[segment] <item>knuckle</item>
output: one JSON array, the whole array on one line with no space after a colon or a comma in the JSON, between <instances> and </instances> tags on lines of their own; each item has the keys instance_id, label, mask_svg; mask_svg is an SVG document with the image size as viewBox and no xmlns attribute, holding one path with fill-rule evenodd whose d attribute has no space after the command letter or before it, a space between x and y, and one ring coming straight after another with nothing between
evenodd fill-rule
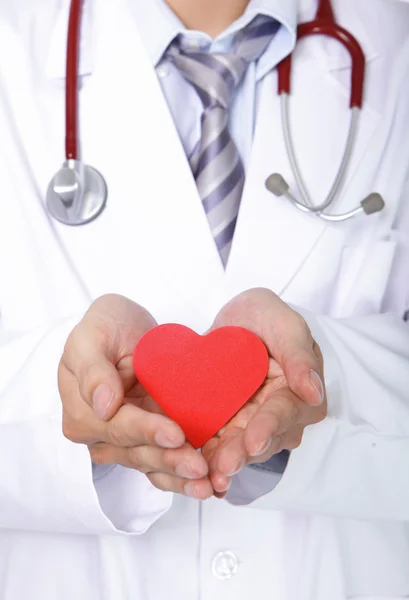
<instances>
[{"instance_id":1,"label":"knuckle","mask_svg":"<svg viewBox=\"0 0 409 600\"><path fill-rule=\"evenodd\" d=\"M270 431L273 435L278 433L276 432L280 429L281 423L281 418L277 413L276 411L271 411L268 416L268 419Z\"/></svg>"},{"instance_id":2,"label":"knuckle","mask_svg":"<svg viewBox=\"0 0 409 600\"><path fill-rule=\"evenodd\" d=\"M91 446L89 447L89 451L91 458L92 462L97 465L102 465L109 464L109 461L107 453L101 448L97 446Z\"/></svg>"},{"instance_id":3,"label":"knuckle","mask_svg":"<svg viewBox=\"0 0 409 600\"><path fill-rule=\"evenodd\" d=\"M297 448L301 445L303 436L303 430L296 430L298 431L294 431L290 436L289 434L288 440L286 445L286 449L291 450L293 450Z\"/></svg>"},{"instance_id":4,"label":"knuckle","mask_svg":"<svg viewBox=\"0 0 409 600\"><path fill-rule=\"evenodd\" d=\"M87 396L90 392L90 391L95 389L100 382L100 372L96 364L88 364L79 370L79 387L82 395Z\"/></svg>"},{"instance_id":5,"label":"knuckle","mask_svg":"<svg viewBox=\"0 0 409 600\"><path fill-rule=\"evenodd\" d=\"M299 402L293 402L291 403L290 416L289 416L291 423L295 424L300 422L302 419L302 411L301 406Z\"/></svg>"},{"instance_id":6,"label":"knuckle","mask_svg":"<svg viewBox=\"0 0 409 600\"><path fill-rule=\"evenodd\" d=\"M297 345L301 344L304 349L309 351L309 352L313 353L314 339L310 328L304 318L298 313L294 311L294 317L291 328L291 331L293 335L293 339L297 339Z\"/></svg>"},{"instance_id":7,"label":"knuckle","mask_svg":"<svg viewBox=\"0 0 409 600\"><path fill-rule=\"evenodd\" d=\"M283 440L281 435L277 434L276 434L273 439L272 445L269 449L269 453L271 456L276 454L280 452L282 449L282 445Z\"/></svg>"},{"instance_id":8,"label":"knuckle","mask_svg":"<svg viewBox=\"0 0 409 600\"><path fill-rule=\"evenodd\" d=\"M148 449L144 447L133 447L128 450L129 459L130 463L134 469L142 473L146 474L151 471L151 466L148 461L147 451Z\"/></svg>"},{"instance_id":9,"label":"knuckle","mask_svg":"<svg viewBox=\"0 0 409 600\"><path fill-rule=\"evenodd\" d=\"M76 421L70 417L64 415L62 423L62 432L65 438L72 442L76 443L80 443L82 441L78 427Z\"/></svg>"},{"instance_id":10,"label":"knuckle","mask_svg":"<svg viewBox=\"0 0 409 600\"><path fill-rule=\"evenodd\" d=\"M272 379L267 382L262 389L261 393L265 396L266 400L270 401L274 396L275 392L283 388L288 387L288 382L286 377L279 366L279 371L274 364L272 368L273 373L271 375Z\"/></svg>"},{"instance_id":11,"label":"knuckle","mask_svg":"<svg viewBox=\"0 0 409 600\"><path fill-rule=\"evenodd\" d=\"M159 428L159 427L151 417L152 416L148 414L143 414L145 415L141 415L142 419L138 419L139 421L139 425L142 426L140 430L141 436L145 443L149 445L156 445L155 436Z\"/></svg>"},{"instance_id":12,"label":"knuckle","mask_svg":"<svg viewBox=\"0 0 409 600\"><path fill-rule=\"evenodd\" d=\"M69 354L73 346L75 347L76 343L76 340L78 336L78 330L80 325L78 323L71 331L68 336L64 345L63 354L63 356Z\"/></svg>"},{"instance_id":13,"label":"knuckle","mask_svg":"<svg viewBox=\"0 0 409 600\"><path fill-rule=\"evenodd\" d=\"M278 393L273 395L269 404L268 411L270 419L275 419L280 422L287 417L291 408L289 405L288 399L285 396Z\"/></svg>"},{"instance_id":14,"label":"knuckle","mask_svg":"<svg viewBox=\"0 0 409 600\"><path fill-rule=\"evenodd\" d=\"M107 422L107 428L108 436L112 443L117 446L129 446L129 436L123 426L114 418Z\"/></svg>"},{"instance_id":15,"label":"knuckle","mask_svg":"<svg viewBox=\"0 0 409 600\"><path fill-rule=\"evenodd\" d=\"M88 337L84 335L84 317L71 331L68 336L65 343L62 356L62 360L66 363L72 366L76 363L76 357L79 351L83 346Z\"/></svg>"},{"instance_id":16,"label":"knuckle","mask_svg":"<svg viewBox=\"0 0 409 600\"><path fill-rule=\"evenodd\" d=\"M313 341L313 350L320 362L321 363L323 363L323 355L320 347L318 343L314 340Z\"/></svg>"},{"instance_id":17,"label":"knuckle","mask_svg":"<svg viewBox=\"0 0 409 600\"><path fill-rule=\"evenodd\" d=\"M315 413L315 416L314 423L318 423L323 421L326 418L327 414L327 410L326 406L320 407L322 406L318 407Z\"/></svg>"},{"instance_id":18,"label":"knuckle","mask_svg":"<svg viewBox=\"0 0 409 600\"><path fill-rule=\"evenodd\" d=\"M61 400L64 400L63 399L62 395L66 386L67 373L67 369L65 367L64 361L64 357L62 357L59 362L58 367L57 374L58 388L61 396Z\"/></svg>"},{"instance_id":19,"label":"knuckle","mask_svg":"<svg viewBox=\"0 0 409 600\"><path fill-rule=\"evenodd\" d=\"M173 490L171 484L170 486L169 478L163 475L163 474L156 473L152 473L146 475L152 485L161 491L167 492L172 491L176 491L174 490Z\"/></svg>"},{"instance_id":20,"label":"knuckle","mask_svg":"<svg viewBox=\"0 0 409 600\"><path fill-rule=\"evenodd\" d=\"M178 463L179 463L186 457L185 453L180 452L178 449L166 449L162 451L162 462L164 470L174 472Z\"/></svg>"},{"instance_id":21,"label":"knuckle","mask_svg":"<svg viewBox=\"0 0 409 600\"><path fill-rule=\"evenodd\" d=\"M293 327L296 328L299 333L311 337L311 332L309 327L307 323L300 313L294 311L293 320Z\"/></svg>"},{"instance_id":22,"label":"knuckle","mask_svg":"<svg viewBox=\"0 0 409 600\"><path fill-rule=\"evenodd\" d=\"M77 426L80 424L85 423L90 409L81 398L76 398L70 395L63 403L66 409L67 415L69 414L70 418Z\"/></svg>"}]
</instances>

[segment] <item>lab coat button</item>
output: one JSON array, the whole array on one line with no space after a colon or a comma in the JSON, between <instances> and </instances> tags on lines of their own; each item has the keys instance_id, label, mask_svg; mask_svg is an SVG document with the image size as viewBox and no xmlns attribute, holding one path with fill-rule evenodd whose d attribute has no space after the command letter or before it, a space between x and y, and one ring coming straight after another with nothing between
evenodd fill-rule
<instances>
[{"instance_id":1,"label":"lab coat button","mask_svg":"<svg viewBox=\"0 0 409 600\"><path fill-rule=\"evenodd\" d=\"M212 572L215 577L222 580L226 580L229 579L236 574L238 570L239 562L237 556L231 551L222 551L215 555L212 561Z\"/></svg>"}]
</instances>

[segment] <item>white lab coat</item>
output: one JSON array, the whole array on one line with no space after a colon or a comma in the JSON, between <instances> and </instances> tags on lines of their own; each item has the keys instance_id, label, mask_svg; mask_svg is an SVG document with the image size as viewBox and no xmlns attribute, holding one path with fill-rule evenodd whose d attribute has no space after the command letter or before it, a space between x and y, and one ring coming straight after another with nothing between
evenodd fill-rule
<instances>
[{"instance_id":1,"label":"white lab coat","mask_svg":"<svg viewBox=\"0 0 409 600\"><path fill-rule=\"evenodd\" d=\"M368 86L352 163L336 212L347 211L373 190L383 194L388 208L381 214L334 225L306 216L265 190L264 181L273 170L293 181L283 146L275 72L267 76L262 87L252 155L229 265L223 272L189 168L155 74L141 44L129 0L90 2L84 18L81 70L81 140L84 160L104 173L109 187L109 206L94 223L73 229L51 220L44 208L45 189L63 159L64 117L64 67L68 0L2 0L0 8L0 520L0 596L2 600L158 600L165 597L174 600L341 600L357 598L393 600L409 595L409 456L409 329L401 318L409 298L408 198L409 150L409 5L391 0L337 0L338 19L360 39L367 57ZM61 410L56 381L57 364L67 335L94 298L106 292L119 292L145 305L160 322L182 322L202 333L220 308L233 295L252 286L267 286L304 313L325 354L330 416L325 421L306 430L301 448L294 451L282 480L272 492L269 477L246 469L234 482L227 500L199 502L156 491L143 475L117 466L93 481L88 448L68 442L61 433ZM348 123L349 60L341 48L317 38L299 47L294 65L294 93L291 99L291 114L297 154L314 198L321 201L330 185L342 151ZM302 20L312 17L316 2L306 0L300 10ZM233 573L225 581L215 576L225 568Z\"/></svg>"}]
</instances>

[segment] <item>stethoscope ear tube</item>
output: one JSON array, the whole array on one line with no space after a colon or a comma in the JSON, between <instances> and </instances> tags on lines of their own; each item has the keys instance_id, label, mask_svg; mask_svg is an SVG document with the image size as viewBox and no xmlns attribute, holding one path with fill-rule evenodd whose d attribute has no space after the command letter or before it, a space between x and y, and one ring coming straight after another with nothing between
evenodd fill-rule
<instances>
[{"instance_id":1,"label":"stethoscope ear tube","mask_svg":"<svg viewBox=\"0 0 409 600\"><path fill-rule=\"evenodd\" d=\"M300 24L297 29L297 42L301 39L313 35L321 35L333 38L343 45L351 57L351 79L350 108L362 108L365 74L365 57L361 47L356 38L345 29L337 25L333 19L334 16L325 18L319 17L319 10L316 19L307 23ZM292 55L288 55L277 67L278 73L278 94L286 93L290 95L291 87L291 77Z\"/></svg>"},{"instance_id":2,"label":"stethoscope ear tube","mask_svg":"<svg viewBox=\"0 0 409 600\"><path fill-rule=\"evenodd\" d=\"M351 110L351 116L350 125L345 148L339 168L330 191L324 201L320 204L314 206L304 180L296 157L290 129L289 108L288 95L284 93L280 95L282 116L283 133L288 159L302 199L302 203L294 199L294 203L309 208L310 212L321 213L334 202L341 189L346 177L346 172L351 160L353 149L357 135L357 128L360 111L357 107Z\"/></svg>"},{"instance_id":3,"label":"stethoscope ear tube","mask_svg":"<svg viewBox=\"0 0 409 600\"><path fill-rule=\"evenodd\" d=\"M345 47L351 58L351 90L350 99L351 117L349 130L345 147L341 162L330 191L324 201L318 205L314 205L311 198L300 169L296 156L291 133L288 100L291 88L291 75L292 55L287 56L278 66L278 92L280 99L284 141L290 166L301 197L301 201L297 200L291 192L288 184L283 177L275 173L269 176L265 182L266 188L276 196L283 196L301 211L314 214L322 219L330 221L343 221L359 214L371 214L378 212L384 208L384 201L379 194L374 193L365 198L358 207L346 213L337 215L331 215L324 212L336 199L346 178L347 169L351 161L354 145L357 138L359 116L362 104L365 75L365 56L356 38L346 30L336 24L330 0L319 0L316 16L313 21L299 25L297 31L297 41L310 35L324 35L335 39Z\"/></svg>"}]
</instances>

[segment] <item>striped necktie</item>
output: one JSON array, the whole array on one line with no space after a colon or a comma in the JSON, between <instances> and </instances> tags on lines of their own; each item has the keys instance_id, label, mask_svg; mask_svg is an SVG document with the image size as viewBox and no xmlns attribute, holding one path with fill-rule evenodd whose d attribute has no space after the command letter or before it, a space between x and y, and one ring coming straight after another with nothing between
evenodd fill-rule
<instances>
[{"instance_id":1,"label":"striped necktie","mask_svg":"<svg viewBox=\"0 0 409 600\"><path fill-rule=\"evenodd\" d=\"M211 231L224 266L227 262L235 229L245 177L242 161L228 128L229 115L228 111L235 92L250 62L257 60L265 50L279 27L277 22L267 17L259 16L237 34L234 53L212 53L182 50L179 36L168 49L167 55L188 82L193 85L201 100L204 108L201 124L201 138L190 158L190 163Z\"/></svg>"}]
</instances>

